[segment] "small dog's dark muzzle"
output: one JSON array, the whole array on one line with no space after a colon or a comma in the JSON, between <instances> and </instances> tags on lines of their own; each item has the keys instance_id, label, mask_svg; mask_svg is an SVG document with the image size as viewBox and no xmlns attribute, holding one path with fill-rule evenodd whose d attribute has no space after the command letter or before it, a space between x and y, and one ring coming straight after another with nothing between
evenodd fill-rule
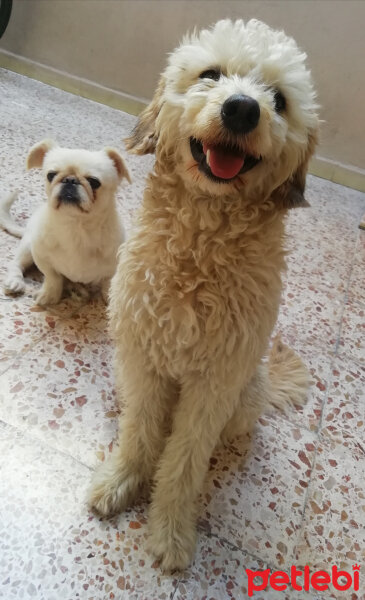
<instances>
[{"instance_id":1,"label":"small dog's dark muzzle","mask_svg":"<svg viewBox=\"0 0 365 600\"><path fill-rule=\"evenodd\" d=\"M260 116L260 107L258 103L255 99L245 95L239 94L234 94L227 99L222 106L221 115L224 126L235 134L246 134L253 130L258 124Z\"/></svg>"},{"instance_id":2,"label":"small dog's dark muzzle","mask_svg":"<svg viewBox=\"0 0 365 600\"><path fill-rule=\"evenodd\" d=\"M61 202L71 204L80 204L80 199L78 191L78 187L80 184L78 179L74 177L65 177L62 181L62 186L58 198Z\"/></svg>"}]
</instances>

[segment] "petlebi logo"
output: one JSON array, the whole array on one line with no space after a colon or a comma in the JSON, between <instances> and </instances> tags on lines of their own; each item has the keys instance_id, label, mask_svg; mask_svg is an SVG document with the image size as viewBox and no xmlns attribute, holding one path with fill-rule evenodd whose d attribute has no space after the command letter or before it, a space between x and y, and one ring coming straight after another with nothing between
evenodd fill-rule
<instances>
[{"instance_id":1,"label":"petlebi logo","mask_svg":"<svg viewBox=\"0 0 365 600\"><path fill-rule=\"evenodd\" d=\"M254 592L268 589L272 589L278 591L285 591L289 587L297 591L303 591L308 592L313 590L320 591L328 590L331 584L336 590L345 592L348 590L359 591L359 579L360 565L354 564L352 567L352 574L344 570L339 570L336 565L332 566L329 573L323 570L311 571L310 566L305 566L302 571L295 566L291 566L290 570L290 574L283 571L271 571L269 568L262 571L254 571L250 569L246 569L246 573L248 578L248 596L252 597ZM349 598L347 593L344 598Z\"/></svg>"}]
</instances>

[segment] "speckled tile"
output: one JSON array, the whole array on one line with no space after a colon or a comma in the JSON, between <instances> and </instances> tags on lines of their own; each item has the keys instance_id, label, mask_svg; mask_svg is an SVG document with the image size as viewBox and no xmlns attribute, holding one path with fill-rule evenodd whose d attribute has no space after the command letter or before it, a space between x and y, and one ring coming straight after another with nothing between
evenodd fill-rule
<instances>
[{"instance_id":1,"label":"speckled tile","mask_svg":"<svg viewBox=\"0 0 365 600\"><path fill-rule=\"evenodd\" d=\"M232 546L226 541L221 540L215 536L201 535L198 541L196 556L193 566L185 572L180 579L173 600L237 600L248 597L248 576L246 569L253 571L262 571L270 567ZM254 590L251 597L255 600L299 600L303 598L289 586L286 591L274 591L268 583L266 589L259 591ZM262 580L258 578L254 582L258 588Z\"/></svg>"},{"instance_id":2,"label":"speckled tile","mask_svg":"<svg viewBox=\"0 0 365 600\"><path fill-rule=\"evenodd\" d=\"M314 285L323 288L327 287L335 292L342 293L346 291L353 261L355 254L355 246L358 233L358 219L347 214L339 216L335 211L328 213L325 219L319 210L319 201L318 198L312 207L303 210L291 211L287 220L287 245L289 252L287 259L288 269L286 281L301 280L309 281ZM335 242L341 238L341 245Z\"/></svg>"},{"instance_id":3,"label":"speckled tile","mask_svg":"<svg viewBox=\"0 0 365 600\"><path fill-rule=\"evenodd\" d=\"M311 473L315 447L315 435L279 418L266 417L260 419L253 433L250 445L248 437L228 449L218 449L211 460L211 466L202 499L204 508L201 514L211 532L231 541L244 550L280 568L286 567L291 562L302 518L307 489Z\"/></svg>"},{"instance_id":4,"label":"speckled tile","mask_svg":"<svg viewBox=\"0 0 365 600\"><path fill-rule=\"evenodd\" d=\"M365 306L365 231L359 230L359 234L356 248L354 261L351 276L348 293L350 301Z\"/></svg>"},{"instance_id":5,"label":"speckled tile","mask_svg":"<svg viewBox=\"0 0 365 600\"><path fill-rule=\"evenodd\" d=\"M275 327L275 332L284 332L289 336L314 349L324 348L329 352L334 352L339 338L341 320L345 296L328 288L318 286L314 283L305 279L294 279L286 282L277 323Z\"/></svg>"},{"instance_id":6,"label":"speckled tile","mask_svg":"<svg viewBox=\"0 0 365 600\"><path fill-rule=\"evenodd\" d=\"M354 447L365 455L365 364L356 363L344 355L343 357L337 357L332 367L332 378L323 417L322 428L322 433L333 441L345 446Z\"/></svg>"},{"instance_id":7,"label":"speckled tile","mask_svg":"<svg viewBox=\"0 0 365 600\"><path fill-rule=\"evenodd\" d=\"M365 557L365 492L363 483L365 476L365 454L355 449L350 449L332 441L326 440L319 445L313 477L309 488L308 501L300 539L296 551L296 559L298 566L308 565L315 569L322 569L329 571L333 564L352 573L352 565L356 563L363 565ZM357 595L352 595L349 589L346 597L360 600L365 595L359 591ZM344 599L344 592L338 592L332 591L332 598ZM362 591L364 586L362 581Z\"/></svg>"},{"instance_id":8,"label":"speckled tile","mask_svg":"<svg viewBox=\"0 0 365 600\"><path fill-rule=\"evenodd\" d=\"M10 427L0 423L0 487L1 491L0 528L0 589L3 598L18 600L32 598L39 600L114 599L143 600L169 600L178 582L173 576L164 576L145 551L146 526L143 507L126 512L117 519L103 522L88 513L85 503L86 491L89 484L90 470L66 455L59 453Z\"/></svg>"},{"instance_id":9,"label":"speckled tile","mask_svg":"<svg viewBox=\"0 0 365 600\"><path fill-rule=\"evenodd\" d=\"M45 308L36 306L31 294L27 296L15 298L0 299L0 373L6 369L18 355L22 355L27 352L41 339L48 333L52 332L58 322L62 322L63 319L70 318L72 314L76 312L82 299L76 299L70 298L66 299L59 304L53 307Z\"/></svg>"},{"instance_id":10,"label":"speckled tile","mask_svg":"<svg viewBox=\"0 0 365 600\"><path fill-rule=\"evenodd\" d=\"M296 250L288 255L287 260L288 269L285 279L288 282L296 280L301 281L310 281L313 285L320 286L322 289L326 287L343 295L346 291L351 270L351 263L353 256L344 251L343 256L339 257L336 249L332 246L331 250L327 250L322 247L320 252L311 246L312 242L308 241L309 249L304 244L302 248L296 243Z\"/></svg>"},{"instance_id":11,"label":"speckled tile","mask_svg":"<svg viewBox=\"0 0 365 600\"><path fill-rule=\"evenodd\" d=\"M52 332L42 338L38 343L35 351L19 356L12 365L2 376L0 394L0 419L26 431L54 447L71 455L82 463L92 466L111 450L111 442L116 437L118 409L115 396L112 366L112 347L104 332L96 329L95 315L91 327L75 319L70 327L63 322L57 323ZM101 312L100 321L102 325L105 321L105 316Z\"/></svg>"},{"instance_id":12,"label":"speckled tile","mask_svg":"<svg viewBox=\"0 0 365 600\"><path fill-rule=\"evenodd\" d=\"M348 301L345 307L342 323L341 334L338 351L340 355L344 354L353 359L365 365L365 305L358 304L354 302Z\"/></svg>"},{"instance_id":13,"label":"speckled tile","mask_svg":"<svg viewBox=\"0 0 365 600\"><path fill-rule=\"evenodd\" d=\"M342 222L352 229L355 223L357 227L365 209L364 205L365 201L364 193L312 175L307 176L305 195L311 206L316 212L318 221L318 217L329 231L333 230L338 222ZM297 211L292 211L291 214L297 214L301 221L303 220ZM334 241L342 243L342 239L337 239L335 236Z\"/></svg>"},{"instance_id":14,"label":"speckled tile","mask_svg":"<svg viewBox=\"0 0 365 600\"><path fill-rule=\"evenodd\" d=\"M89 301L79 305L71 317L64 318L60 324L67 332L67 336L74 336L78 339L83 333L88 332L89 338L93 330L100 339L109 340L108 325L106 310L106 306L101 298L100 294L97 294L91 297Z\"/></svg>"}]
</instances>

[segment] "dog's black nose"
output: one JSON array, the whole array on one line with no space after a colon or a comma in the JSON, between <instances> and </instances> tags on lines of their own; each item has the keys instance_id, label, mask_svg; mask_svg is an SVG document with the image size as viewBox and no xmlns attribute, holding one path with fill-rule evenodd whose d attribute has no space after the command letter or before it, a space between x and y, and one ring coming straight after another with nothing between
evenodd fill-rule
<instances>
[{"instance_id":1,"label":"dog's black nose","mask_svg":"<svg viewBox=\"0 0 365 600\"><path fill-rule=\"evenodd\" d=\"M74 176L67 176L62 179L62 183L69 184L77 185L79 184L79 180Z\"/></svg>"},{"instance_id":2,"label":"dog's black nose","mask_svg":"<svg viewBox=\"0 0 365 600\"><path fill-rule=\"evenodd\" d=\"M260 115L260 108L258 102L254 99L248 96L239 94L234 94L227 99L224 103L221 110L221 114L224 125L230 130L235 133L248 133L256 127L259 121Z\"/></svg>"}]
</instances>

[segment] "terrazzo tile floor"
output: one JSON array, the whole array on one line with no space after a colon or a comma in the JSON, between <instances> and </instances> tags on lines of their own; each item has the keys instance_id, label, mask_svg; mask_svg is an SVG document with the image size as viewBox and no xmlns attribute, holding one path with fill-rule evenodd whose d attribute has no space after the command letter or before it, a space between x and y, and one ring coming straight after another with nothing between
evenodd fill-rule
<instances>
[{"instance_id":1,"label":"terrazzo tile floor","mask_svg":"<svg viewBox=\"0 0 365 600\"><path fill-rule=\"evenodd\" d=\"M301 353L312 375L307 405L286 415L263 415L249 438L215 452L200 501L199 538L194 564L185 572L165 576L145 550L146 528L146 504L145 500L113 520L101 521L86 510L85 499L92 469L110 453L116 433L118 411L111 365L112 350L107 332L104 306L98 297L71 296L49 311L34 306L32 294L40 284L36 272L27 279L27 294L12 300L0 292L0 597L5 599L74 600L144 599L153 600L248 598L246 569L289 570L291 565L330 571L333 564L351 572L355 561L365 570L365 233L357 228L365 209L364 194L309 176L307 197L312 207L291 212L288 219L289 266L277 328L285 340ZM50 136L64 145L97 149L106 145L122 148L122 140L134 124L135 118L113 109L61 91L1 69L0 74L0 194L18 188L21 195L13 210L19 222L25 221L43 197L43 184L39 171L24 172L25 157L31 144ZM145 177L154 159L127 157L134 184L119 189L118 202L127 230L141 199ZM360 590L313 592L263 590L255 593L254 599L365 598L365 573L360 573ZM0 230L0 281L18 241Z\"/></svg>"}]
</instances>

